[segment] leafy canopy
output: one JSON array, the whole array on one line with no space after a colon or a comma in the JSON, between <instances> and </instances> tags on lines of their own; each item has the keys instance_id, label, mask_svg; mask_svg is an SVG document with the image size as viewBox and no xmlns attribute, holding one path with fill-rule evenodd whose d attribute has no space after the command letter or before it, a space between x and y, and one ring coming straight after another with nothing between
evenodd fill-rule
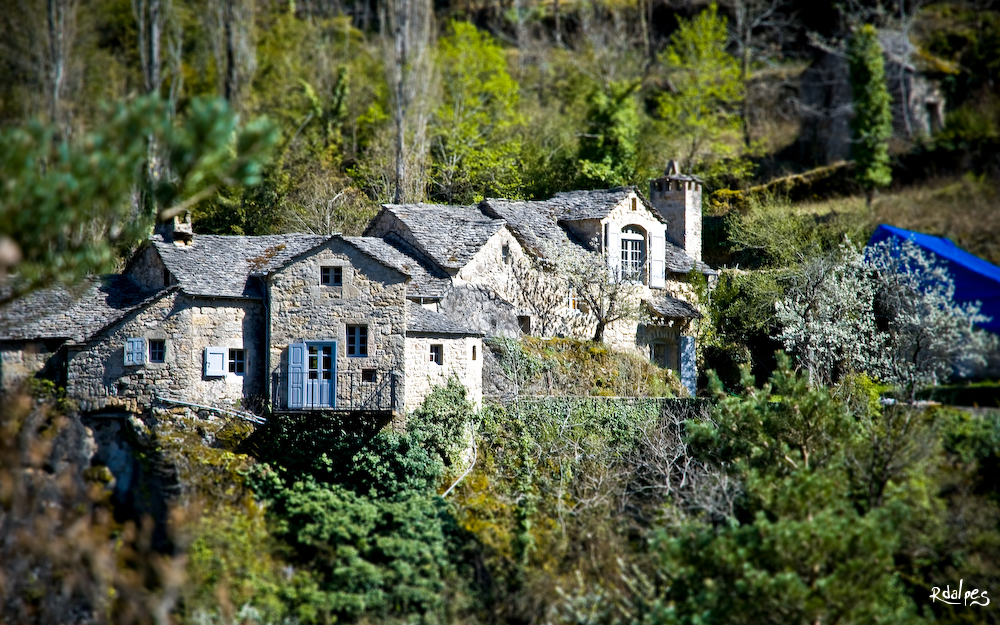
<instances>
[{"instance_id":1,"label":"leafy canopy","mask_svg":"<svg viewBox=\"0 0 1000 625\"><path fill-rule=\"evenodd\" d=\"M691 20L680 20L678 29L671 38L671 43L660 58L667 71L673 88L659 97L659 113L664 120L668 134L677 137L681 144L682 166L685 171L689 171L710 153L722 158L733 151L726 141L726 135L739 129L739 105L745 95L738 60L725 51L728 39L726 18L718 15L717 5L713 4Z\"/></svg>"},{"instance_id":2,"label":"leafy canopy","mask_svg":"<svg viewBox=\"0 0 1000 625\"><path fill-rule=\"evenodd\" d=\"M638 145L640 130L640 117L634 95L640 83L613 82L605 88L594 87L587 99L586 131L580 138L578 157L579 177L578 184L579 188L603 188L626 185L636 180L638 172Z\"/></svg>"},{"instance_id":3,"label":"leafy canopy","mask_svg":"<svg viewBox=\"0 0 1000 625\"><path fill-rule=\"evenodd\" d=\"M506 70L506 62L502 50L489 35L467 22L451 22L450 34L439 41L438 56L442 79L442 100L435 113L432 150L433 159L432 178L436 195L450 203L468 203L483 197L517 197L521 185L517 159L520 149L520 141L517 132L522 122L517 110L519 87Z\"/></svg>"},{"instance_id":4,"label":"leafy canopy","mask_svg":"<svg viewBox=\"0 0 1000 625\"><path fill-rule=\"evenodd\" d=\"M156 217L167 219L185 211L223 186L248 186L260 181L262 167L277 139L277 129L264 118L239 128L237 115L224 100L194 99L182 116L173 121L164 102L154 97L144 97L115 107L104 122L89 133L72 140L54 140L54 128L37 121L0 132L0 231L13 240L23 259L15 268L19 289L26 290L57 281L71 283L88 274L110 271L116 263L116 245L129 245L146 236ZM157 146L152 156L165 174L148 177L145 171L151 144ZM135 188L142 189L150 204L135 211L133 200Z\"/></svg>"}]
</instances>

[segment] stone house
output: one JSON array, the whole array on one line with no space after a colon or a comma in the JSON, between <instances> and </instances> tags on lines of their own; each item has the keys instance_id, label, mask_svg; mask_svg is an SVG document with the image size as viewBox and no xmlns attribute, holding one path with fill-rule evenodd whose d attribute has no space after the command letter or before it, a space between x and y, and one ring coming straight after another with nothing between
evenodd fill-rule
<instances>
[{"instance_id":1,"label":"stone house","mask_svg":"<svg viewBox=\"0 0 1000 625\"><path fill-rule=\"evenodd\" d=\"M79 293L54 288L17 300L0 311L0 388L8 390L28 376L40 373L62 382L84 410L137 409L158 400L262 411L344 410L399 415L416 407L433 387L455 377L467 388L474 403L482 401L483 336L593 336L594 320L546 266L546 254L560 246L571 246L604 259L610 274L627 272L642 298L643 317L617 323L605 333L609 343L642 352L662 366L676 370L693 393L696 374L692 322L698 318L685 277L693 268L712 278L716 273L701 261L701 184L681 174L672 163L663 176L651 182L649 200L633 188L561 193L544 202L517 202L491 199L474 206L385 205L361 237L292 234L256 237L197 235L180 219L164 225L135 253L122 274L88 282Z\"/></svg>"},{"instance_id":2,"label":"stone house","mask_svg":"<svg viewBox=\"0 0 1000 625\"><path fill-rule=\"evenodd\" d=\"M165 228L134 255L123 274L92 284L75 298L60 288L39 292L5 307L0 328L0 376L5 391L46 366L85 411L126 409L136 411L158 399L258 411L267 404L277 411L320 410L354 410L398 416L418 405L431 387L454 375L466 386L474 403L481 401L481 335L407 298L407 286L413 282L432 290L434 278L382 240L359 237L294 235L243 237L188 235L176 238ZM66 307L55 313L51 303L62 298Z\"/></svg>"}]
</instances>

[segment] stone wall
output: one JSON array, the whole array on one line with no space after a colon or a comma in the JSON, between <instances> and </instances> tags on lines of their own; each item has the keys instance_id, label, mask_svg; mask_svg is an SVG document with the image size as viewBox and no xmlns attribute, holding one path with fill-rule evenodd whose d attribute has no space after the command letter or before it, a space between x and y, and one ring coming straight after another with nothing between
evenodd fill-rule
<instances>
[{"instance_id":1,"label":"stone wall","mask_svg":"<svg viewBox=\"0 0 1000 625\"><path fill-rule=\"evenodd\" d=\"M206 405L258 409L263 389L264 348L264 319L262 302L250 300L191 298L171 290L143 308L132 312L99 333L82 346L69 346L67 395L79 401L82 410L91 411L114 407L137 411L150 403L154 394ZM227 373L220 377L205 377L205 348L224 347L227 357L229 348L245 350L246 374ZM124 365L124 350L128 338L145 338L147 346L146 361L143 365ZM148 363L148 340L163 340L165 344L164 363Z\"/></svg>"},{"instance_id":2,"label":"stone wall","mask_svg":"<svg viewBox=\"0 0 1000 625\"><path fill-rule=\"evenodd\" d=\"M465 337L420 335L406 337L406 371L407 375L405 407L407 411L411 411L419 406L433 387L445 385L450 377L454 377L467 388L469 401L478 408L481 404L483 394L482 375L484 358L482 340L478 337ZM430 347L435 344L443 347L443 361L441 365L430 360Z\"/></svg>"},{"instance_id":3,"label":"stone wall","mask_svg":"<svg viewBox=\"0 0 1000 625\"><path fill-rule=\"evenodd\" d=\"M37 376L52 380L59 384L65 383L65 353L59 351L64 341L56 339L54 340L20 341L8 341L0 342L0 395L11 393L20 387L27 379Z\"/></svg>"},{"instance_id":4,"label":"stone wall","mask_svg":"<svg viewBox=\"0 0 1000 625\"><path fill-rule=\"evenodd\" d=\"M144 290L158 290L170 285L171 281L169 274L154 246L147 242L144 248L137 252L130 261L124 273L131 281Z\"/></svg>"},{"instance_id":5,"label":"stone wall","mask_svg":"<svg viewBox=\"0 0 1000 625\"><path fill-rule=\"evenodd\" d=\"M351 386L340 381L348 376L360 377L364 370L374 370L380 378L405 368L406 294L406 275L381 264L340 238L334 238L322 247L313 250L270 276L268 293L270 313L270 345L268 379L269 400L275 409L288 410L288 345L307 341L336 342L337 402L341 406L352 405ZM346 339L347 325L367 325L368 355L363 357L348 356ZM342 286L325 286L320 284L320 268L325 266L342 267ZM405 396L404 383L395 386L399 401Z\"/></svg>"}]
</instances>

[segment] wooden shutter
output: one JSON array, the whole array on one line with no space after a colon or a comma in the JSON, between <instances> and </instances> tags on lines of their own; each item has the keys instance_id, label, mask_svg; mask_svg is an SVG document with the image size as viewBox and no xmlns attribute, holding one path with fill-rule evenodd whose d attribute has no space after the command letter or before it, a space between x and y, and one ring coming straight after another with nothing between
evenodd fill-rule
<instances>
[{"instance_id":1,"label":"wooden shutter","mask_svg":"<svg viewBox=\"0 0 1000 625\"><path fill-rule=\"evenodd\" d=\"M145 361L145 338L127 338L124 350L124 364L128 366L143 365Z\"/></svg>"},{"instance_id":2,"label":"wooden shutter","mask_svg":"<svg viewBox=\"0 0 1000 625\"><path fill-rule=\"evenodd\" d=\"M288 409L300 409L304 407L305 363L306 365L306 345L303 343L289 345L288 362Z\"/></svg>"},{"instance_id":3,"label":"wooden shutter","mask_svg":"<svg viewBox=\"0 0 1000 625\"><path fill-rule=\"evenodd\" d=\"M205 377L225 377L227 370L227 348L219 347L210 346L205 348Z\"/></svg>"},{"instance_id":4,"label":"wooden shutter","mask_svg":"<svg viewBox=\"0 0 1000 625\"><path fill-rule=\"evenodd\" d=\"M650 271L649 286L652 288L665 288L665 239L663 235L651 233L650 238Z\"/></svg>"}]
</instances>

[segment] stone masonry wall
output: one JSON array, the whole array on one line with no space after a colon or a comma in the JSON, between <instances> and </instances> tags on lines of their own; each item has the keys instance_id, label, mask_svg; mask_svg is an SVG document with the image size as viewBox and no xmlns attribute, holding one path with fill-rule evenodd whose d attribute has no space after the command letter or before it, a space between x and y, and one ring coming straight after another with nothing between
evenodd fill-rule
<instances>
[{"instance_id":1,"label":"stone masonry wall","mask_svg":"<svg viewBox=\"0 0 1000 625\"><path fill-rule=\"evenodd\" d=\"M477 408L481 405L483 390L482 384L483 356L482 340L478 337L454 337L406 336L406 369L407 373L405 405L407 412L417 408L434 387L445 385L450 377L454 376L468 391L468 398ZM430 360L430 348L431 344L440 344L443 348L443 361L440 365ZM476 355L473 360L473 349Z\"/></svg>"},{"instance_id":2,"label":"stone masonry wall","mask_svg":"<svg viewBox=\"0 0 1000 625\"><path fill-rule=\"evenodd\" d=\"M61 361L57 354L62 341L13 341L0 343L0 396L13 392L26 380L41 373L45 377L54 377L56 382L62 382L60 373Z\"/></svg>"},{"instance_id":3,"label":"stone masonry wall","mask_svg":"<svg viewBox=\"0 0 1000 625\"><path fill-rule=\"evenodd\" d=\"M137 411L150 403L154 394L206 405L258 409L263 387L263 342L264 320L262 303L258 301L190 298L177 292L170 292L145 307L131 313L96 335L85 345L71 347L68 358L68 395L79 401L83 410L90 411L113 407ZM227 372L223 377L205 377L205 347L224 347L227 357L229 348L245 350L246 373L242 375ZM126 367L123 360L126 340L133 337L147 339L146 364ZM165 340L164 363L148 363L148 341L152 339Z\"/></svg>"},{"instance_id":4,"label":"stone masonry wall","mask_svg":"<svg viewBox=\"0 0 1000 625\"><path fill-rule=\"evenodd\" d=\"M169 286L167 282L168 277L165 266L156 250L152 245L147 243L146 248L134 255L124 273L130 280L143 289L154 290Z\"/></svg>"},{"instance_id":5,"label":"stone masonry wall","mask_svg":"<svg viewBox=\"0 0 1000 625\"><path fill-rule=\"evenodd\" d=\"M274 408L283 410L288 408L288 346L293 343L312 341L337 341L337 405L350 405L350 385L343 383L344 375L361 375L362 369L374 369L380 378L394 371L404 372L405 362L406 300L406 275L379 263L338 237L270 276L269 296L270 316L270 355L268 376L269 398ZM368 353L367 357L351 357L347 355L346 330L348 325L367 325ZM321 268L325 266L341 266L343 286L325 286L320 284ZM401 382L396 389L399 401L403 399L405 391Z\"/></svg>"}]
</instances>

